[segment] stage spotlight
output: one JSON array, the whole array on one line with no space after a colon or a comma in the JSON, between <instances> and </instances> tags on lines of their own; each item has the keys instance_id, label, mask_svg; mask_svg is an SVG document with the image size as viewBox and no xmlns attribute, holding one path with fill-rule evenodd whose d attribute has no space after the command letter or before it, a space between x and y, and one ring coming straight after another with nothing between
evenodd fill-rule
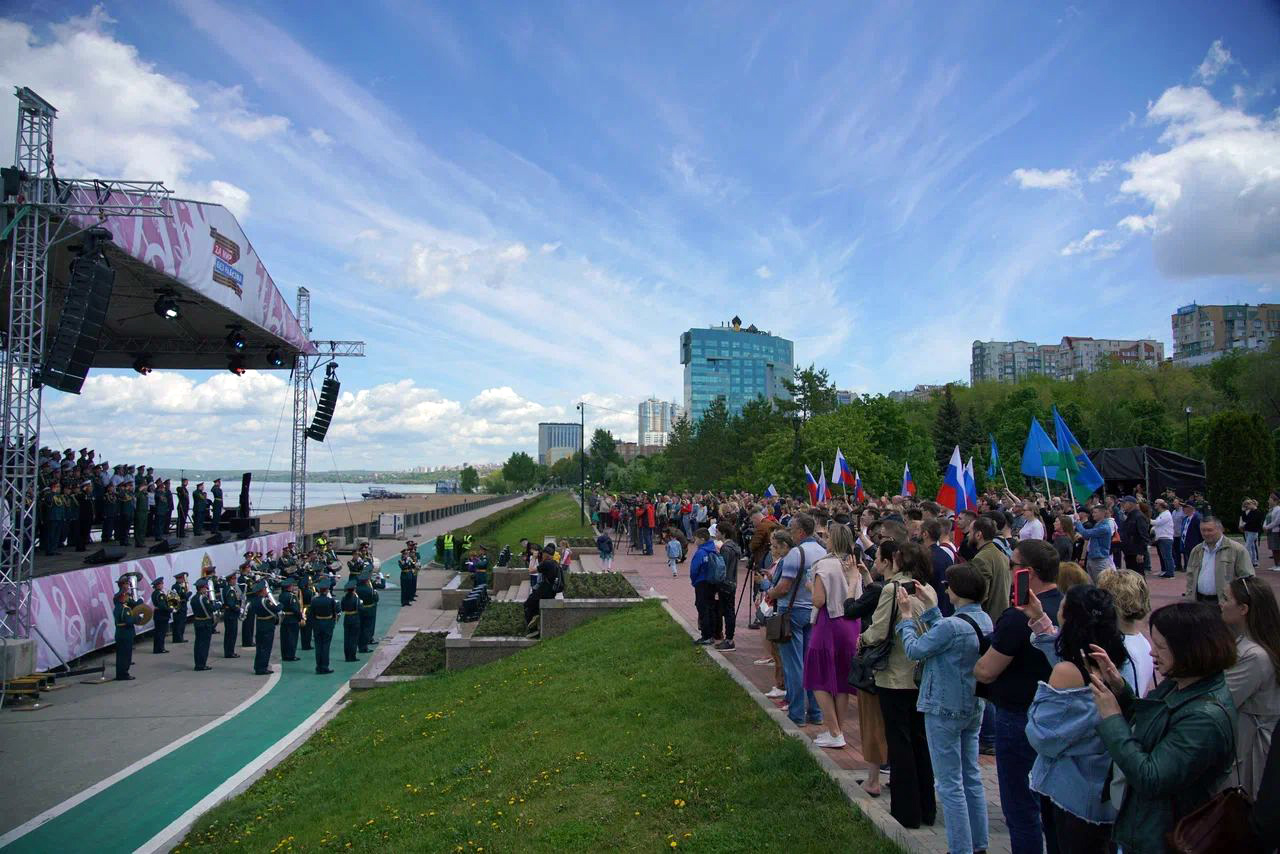
<instances>
[{"instance_id":1,"label":"stage spotlight","mask_svg":"<svg viewBox=\"0 0 1280 854\"><path fill-rule=\"evenodd\" d=\"M246 372L246 362L244 357L237 355L229 358L228 370L239 377Z\"/></svg>"},{"instance_id":2,"label":"stage spotlight","mask_svg":"<svg viewBox=\"0 0 1280 854\"><path fill-rule=\"evenodd\" d=\"M181 313L178 303L172 294L165 294L159 296L154 305L154 310L156 314L167 320L174 320L180 317Z\"/></svg>"},{"instance_id":3,"label":"stage spotlight","mask_svg":"<svg viewBox=\"0 0 1280 854\"><path fill-rule=\"evenodd\" d=\"M274 367L282 367L285 363L284 357L279 348L273 347L267 351L267 360L270 365Z\"/></svg>"},{"instance_id":4,"label":"stage spotlight","mask_svg":"<svg viewBox=\"0 0 1280 854\"><path fill-rule=\"evenodd\" d=\"M234 350L238 352L243 351L247 345L247 340L241 331L239 327L233 327L231 331L226 338L226 343Z\"/></svg>"},{"instance_id":5,"label":"stage spotlight","mask_svg":"<svg viewBox=\"0 0 1280 854\"><path fill-rule=\"evenodd\" d=\"M132 367L138 374L146 375L152 372L153 368L149 356L144 354L135 358Z\"/></svg>"}]
</instances>

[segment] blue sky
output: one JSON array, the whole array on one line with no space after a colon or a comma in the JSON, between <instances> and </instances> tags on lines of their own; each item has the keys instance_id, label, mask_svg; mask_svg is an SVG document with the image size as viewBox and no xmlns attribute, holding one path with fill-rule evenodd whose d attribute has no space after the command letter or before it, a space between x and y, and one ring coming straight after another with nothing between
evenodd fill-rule
<instances>
[{"instance_id":1,"label":"blue sky","mask_svg":"<svg viewBox=\"0 0 1280 854\"><path fill-rule=\"evenodd\" d=\"M29 84L61 108L56 137L63 171L162 178L183 194L228 203L286 295L301 283L312 289L316 336L367 339L370 358L343 365L344 394L320 468L495 460L536 445L536 421L571 417L580 396L597 404L592 421L633 439L639 398L680 396L679 332L734 316L795 339L797 360L826 366L839 386L873 393L966 377L973 338L1156 337L1169 344L1169 313L1183 302L1274 301L1280 266L1279 16L1273 3L819 4L708 3L654 8L637 4L475 3L255 4L177 0L171 3L19 4L0 25L0 84ZM275 437L286 377L99 373L79 400L50 399L50 419L67 444L94 442L176 463L261 465L287 452ZM137 435L100 439L102 419L125 418L142 407L155 415ZM239 440L212 439L191 420L237 424ZM11 134L12 110L4 109L0 135Z\"/></svg>"}]
</instances>

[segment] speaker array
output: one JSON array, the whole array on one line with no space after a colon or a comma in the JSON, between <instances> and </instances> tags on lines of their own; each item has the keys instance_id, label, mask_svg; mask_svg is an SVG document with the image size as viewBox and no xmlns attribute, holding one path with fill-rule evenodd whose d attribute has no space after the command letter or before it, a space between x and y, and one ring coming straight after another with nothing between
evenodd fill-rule
<instances>
[{"instance_id":1,"label":"speaker array","mask_svg":"<svg viewBox=\"0 0 1280 854\"><path fill-rule=\"evenodd\" d=\"M82 256L72 261L70 280L60 320L41 373L42 384L68 393L79 394L99 346L114 285L115 272L99 254Z\"/></svg>"},{"instance_id":2,"label":"speaker array","mask_svg":"<svg viewBox=\"0 0 1280 854\"><path fill-rule=\"evenodd\" d=\"M327 377L322 384L316 410L311 424L306 431L306 436L317 441L324 441L333 416L340 386L339 381L334 377Z\"/></svg>"}]
</instances>

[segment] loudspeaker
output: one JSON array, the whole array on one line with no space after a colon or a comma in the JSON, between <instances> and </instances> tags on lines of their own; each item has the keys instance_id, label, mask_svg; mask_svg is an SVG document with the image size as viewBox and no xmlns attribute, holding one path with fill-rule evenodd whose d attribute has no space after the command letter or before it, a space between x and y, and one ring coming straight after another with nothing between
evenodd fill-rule
<instances>
[{"instance_id":1,"label":"loudspeaker","mask_svg":"<svg viewBox=\"0 0 1280 854\"><path fill-rule=\"evenodd\" d=\"M339 381L334 377L326 377L322 384L321 390L312 423L306 430L306 436L317 441L323 442L332 419L340 386Z\"/></svg>"},{"instance_id":2,"label":"loudspeaker","mask_svg":"<svg viewBox=\"0 0 1280 854\"><path fill-rule=\"evenodd\" d=\"M101 565L111 563L120 562L124 560L127 552L125 548L114 546L107 546L85 557L83 561L84 565Z\"/></svg>"},{"instance_id":3,"label":"loudspeaker","mask_svg":"<svg viewBox=\"0 0 1280 854\"><path fill-rule=\"evenodd\" d=\"M84 255L72 261L70 279L59 323L40 374L41 381L47 386L78 395L98 349L114 285L115 273L102 255Z\"/></svg>"},{"instance_id":4,"label":"loudspeaker","mask_svg":"<svg viewBox=\"0 0 1280 854\"><path fill-rule=\"evenodd\" d=\"M242 474L242 483L239 500L239 515L243 518L248 518L250 514L250 502L249 498L252 475L250 471Z\"/></svg>"},{"instance_id":5,"label":"loudspeaker","mask_svg":"<svg viewBox=\"0 0 1280 854\"><path fill-rule=\"evenodd\" d=\"M228 541L226 536L221 532L219 532L206 539L205 544L208 545L217 545Z\"/></svg>"},{"instance_id":6,"label":"loudspeaker","mask_svg":"<svg viewBox=\"0 0 1280 854\"><path fill-rule=\"evenodd\" d=\"M161 554L165 554L172 551L178 551L181 547L181 540L174 538L166 538L161 540L149 548L148 553L154 555Z\"/></svg>"}]
</instances>

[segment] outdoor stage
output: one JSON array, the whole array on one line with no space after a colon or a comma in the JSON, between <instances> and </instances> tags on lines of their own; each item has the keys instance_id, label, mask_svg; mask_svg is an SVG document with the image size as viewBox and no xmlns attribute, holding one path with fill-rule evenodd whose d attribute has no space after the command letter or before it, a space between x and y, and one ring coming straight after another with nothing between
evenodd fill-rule
<instances>
[{"instance_id":1,"label":"outdoor stage","mask_svg":"<svg viewBox=\"0 0 1280 854\"><path fill-rule=\"evenodd\" d=\"M36 642L37 670L47 671L114 643L115 629L112 608L117 579L126 572L139 572L143 578L137 585L139 597L149 604L152 580L161 576L171 588L174 574L185 571L193 590L207 556L219 575L224 576L240 565L248 551L263 553L269 550L279 553L294 537L293 532L281 532L209 546L203 545L161 555L143 555L121 562L60 572L35 578L32 583L32 613L33 637ZM149 623L137 628L140 633L151 628Z\"/></svg>"}]
</instances>

